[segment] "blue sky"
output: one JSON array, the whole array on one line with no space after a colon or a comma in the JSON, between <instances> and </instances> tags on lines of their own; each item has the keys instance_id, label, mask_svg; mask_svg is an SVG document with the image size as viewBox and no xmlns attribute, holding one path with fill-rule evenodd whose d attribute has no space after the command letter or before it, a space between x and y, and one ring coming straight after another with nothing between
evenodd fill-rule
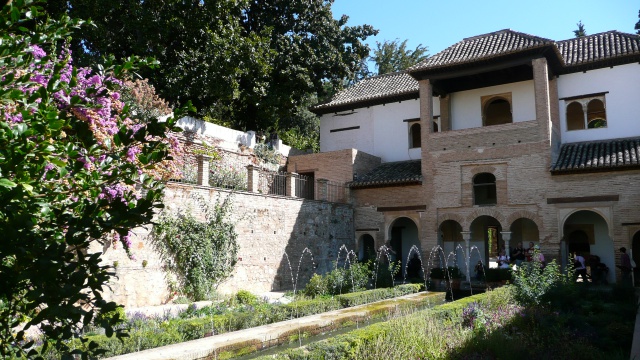
<instances>
[{"instance_id":1,"label":"blue sky","mask_svg":"<svg viewBox=\"0 0 640 360\"><path fill-rule=\"evenodd\" d=\"M347 25L368 24L379 30L379 34L366 40L371 48L375 48L376 41L392 40L397 38L401 40L408 39L407 45L411 50L421 43L429 48L429 54L433 55L464 38L508 28L514 30L555 40L564 40L572 37L578 21L582 20L588 35L611 30L635 33L634 26L637 21L640 8L640 0L542 0L532 1L510 0L448 0L433 1L427 0L335 0L332 8L335 19L346 13L350 18Z\"/></svg>"}]
</instances>

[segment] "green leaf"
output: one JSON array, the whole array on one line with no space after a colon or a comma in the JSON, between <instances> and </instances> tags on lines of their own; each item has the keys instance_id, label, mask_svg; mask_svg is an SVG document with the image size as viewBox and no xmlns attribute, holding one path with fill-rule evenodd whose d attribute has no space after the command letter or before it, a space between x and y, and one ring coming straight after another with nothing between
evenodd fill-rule
<instances>
[{"instance_id":1,"label":"green leaf","mask_svg":"<svg viewBox=\"0 0 640 360\"><path fill-rule=\"evenodd\" d=\"M7 188L13 188L17 186L17 184L5 178L0 178L0 186Z\"/></svg>"}]
</instances>

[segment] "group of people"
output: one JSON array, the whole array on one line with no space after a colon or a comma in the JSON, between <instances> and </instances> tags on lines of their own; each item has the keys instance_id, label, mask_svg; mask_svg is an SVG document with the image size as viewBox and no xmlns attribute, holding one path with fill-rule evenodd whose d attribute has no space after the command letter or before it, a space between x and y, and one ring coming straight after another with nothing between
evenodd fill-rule
<instances>
[{"instance_id":1,"label":"group of people","mask_svg":"<svg viewBox=\"0 0 640 360\"><path fill-rule=\"evenodd\" d=\"M545 261L544 255L539 251L539 245L534 245L534 242L529 242L529 247L525 249L520 241L516 248L512 249L511 257L512 261L516 266L520 266L524 262L538 261L544 265Z\"/></svg>"},{"instance_id":2,"label":"group of people","mask_svg":"<svg viewBox=\"0 0 640 360\"><path fill-rule=\"evenodd\" d=\"M512 263L519 267L524 262L538 261L544 268L545 262L544 255L539 251L539 246L530 241L528 249L524 249L521 242L520 242L516 248L511 249L510 255L508 256L504 247L500 250L497 258L498 268L503 269L509 269ZM480 280L483 276L484 272L484 264L479 260L475 267L476 279Z\"/></svg>"}]
</instances>

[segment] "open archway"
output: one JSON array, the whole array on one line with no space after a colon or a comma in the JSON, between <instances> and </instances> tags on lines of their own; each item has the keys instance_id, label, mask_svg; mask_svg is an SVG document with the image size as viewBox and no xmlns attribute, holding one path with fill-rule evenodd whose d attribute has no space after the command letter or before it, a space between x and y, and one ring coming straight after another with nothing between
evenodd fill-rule
<instances>
[{"instance_id":1,"label":"open archway","mask_svg":"<svg viewBox=\"0 0 640 360\"><path fill-rule=\"evenodd\" d=\"M395 254L395 261L399 262L402 270L397 275L399 278L404 276L405 267L411 248L415 245L421 253L418 228L416 224L412 219L405 217L401 217L394 220L389 227L389 245Z\"/></svg>"},{"instance_id":2,"label":"open archway","mask_svg":"<svg viewBox=\"0 0 640 360\"><path fill-rule=\"evenodd\" d=\"M590 263L593 258L598 257L601 263L605 264L610 269L605 279L609 282L615 282L615 252L612 240L610 236L607 222L599 213L589 210L580 210L573 213L567 217L563 225L563 230L565 247L562 250L564 256L569 257L577 251ZM591 271L589 265L587 271Z\"/></svg>"},{"instance_id":3,"label":"open archway","mask_svg":"<svg viewBox=\"0 0 640 360\"><path fill-rule=\"evenodd\" d=\"M369 234L364 234L359 238L358 243L358 260L361 262L365 262L371 259L375 259L376 255L375 242L373 237Z\"/></svg>"},{"instance_id":4,"label":"open archway","mask_svg":"<svg viewBox=\"0 0 640 360\"><path fill-rule=\"evenodd\" d=\"M509 246L512 248L516 248L520 243L524 249L528 248L529 243L533 242L534 244L538 244L539 238L539 230L537 224L533 220L526 218L519 218L512 223L510 227L511 234L511 238Z\"/></svg>"},{"instance_id":5,"label":"open archway","mask_svg":"<svg viewBox=\"0 0 640 360\"><path fill-rule=\"evenodd\" d=\"M471 235L470 246L472 249L476 247L483 263L487 264L491 267L497 267L497 259L498 253L505 245L501 237L502 228L500 222L493 217L486 215L482 215L473 220L470 226ZM471 251L473 255L475 251Z\"/></svg>"},{"instance_id":6,"label":"open archway","mask_svg":"<svg viewBox=\"0 0 640 360\"><path fill-rule=\"evenodd\" d=\"M464 247L465 244L461 233L462 231L462 227L456 220L446 220L441 223L439 228L440 238L440 245L442 249L442 253L438 252L433 255L439 255L438 262L443 265L445 264L447 255L451 253L455 253L458 246Z\"/></svg>"}]
</instances>

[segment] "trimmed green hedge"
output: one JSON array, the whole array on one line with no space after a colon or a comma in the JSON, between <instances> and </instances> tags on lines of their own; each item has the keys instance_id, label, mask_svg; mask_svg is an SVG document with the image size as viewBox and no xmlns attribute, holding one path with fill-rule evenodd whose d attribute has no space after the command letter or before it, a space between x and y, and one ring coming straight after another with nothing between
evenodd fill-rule
<instances>
[{"instance_id":1,"label":"trimmed green hedge","mask_svg":"<svg viewBox=\"0 0 640 360\"><path fill-rule=\"evenodd\" d=\"M421 284L402 284L404 285L399 285L393 288L386 288L374 289L360 292L344 294L336 296L336 298L340 303L343 308L356 306L400 296L416 293L422 290L424 286Z\"/></svg>"},{"instance_id":2,"label":"trimmed green hedge","mask_svg":"<svg viewBox=\"0 0 640 360\"><path fill-rule=\"evenodd\" d=\"M132 322L128 337L122 342L114 337L109 338L104 335L94 335L89 337L91 341L97 342L106 352L105 356L114 356L197 339L214 334L219 334L273 323L369 303L418 292L422 289L420 284L407 284L389 288L377 289L345 294L332 297L320 297L313 299L301 299L288 304L274 305L263 303L241 306L238 310L220 313L218 309L205 307L185 314L200 317L182 318L177 318L165 321L138 321ZM57 353L46 354L48 359L58 359Z\"/></svg>"},{"instance_id":3,"label":"trimmed green hedge","mask_svg":"<svg viewBox=\"0 0 640 360\"><path fill-rule=\"evenodd\" d=\"M392 326L387 322L383 322L352 331L329 339L309 344L305 349L294 349L286 350L276 355L272 355L256 358L260 360L277 359L295 360L310 359L352 359L359 350L365 346L370 346L376 342L378 338L384 338L388 333L392 331ZM471 296L449 303L441 305L415 313L403 320L404 321L410 322L414 316L418 316L425 315L451 319L458 318L462 315L463 309L467 307L470 303L477 302L481 303L486 301L490 295L492 297L511 296L507 294L511 291L508 286L491 291L492 294L486 293Z\"/></svg>"}]
</instances>

